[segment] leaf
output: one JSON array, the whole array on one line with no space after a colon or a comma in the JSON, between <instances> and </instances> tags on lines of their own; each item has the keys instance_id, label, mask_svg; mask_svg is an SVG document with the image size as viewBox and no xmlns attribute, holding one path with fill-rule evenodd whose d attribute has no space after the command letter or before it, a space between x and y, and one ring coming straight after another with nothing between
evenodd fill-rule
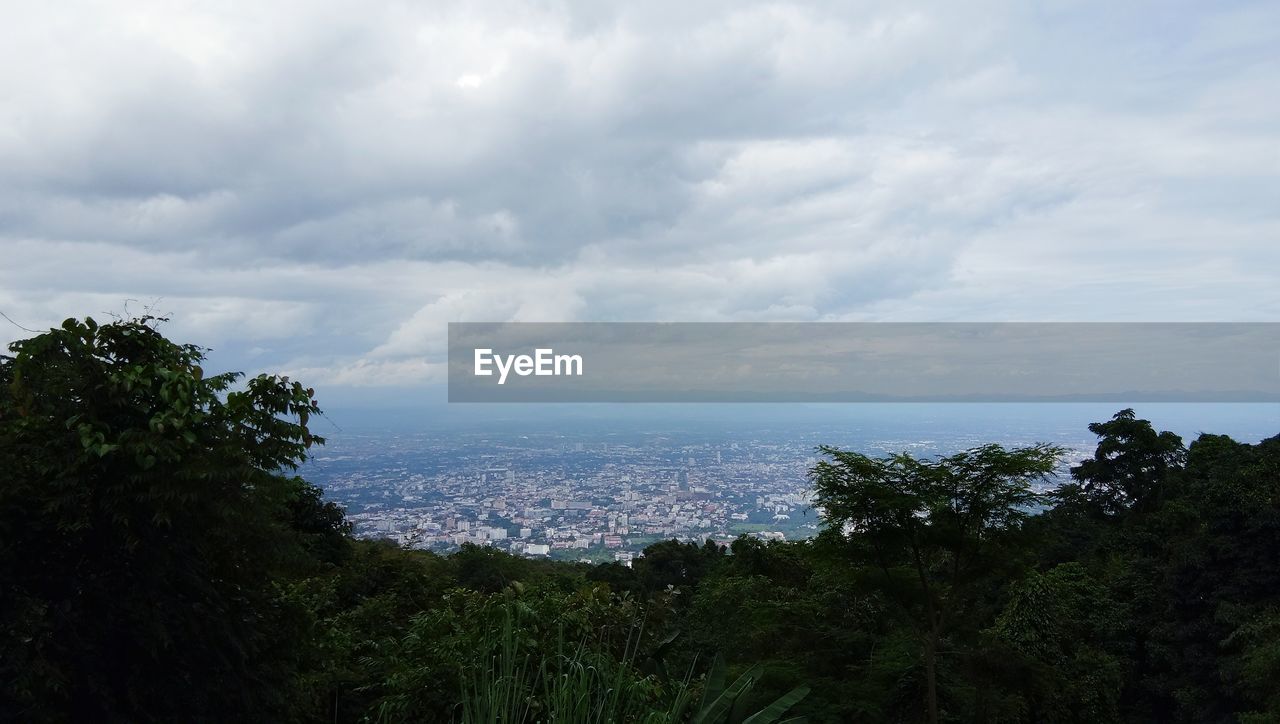
<instances>
[{"instance_id":1,"label":"leaf","mask_svg":"<svg viewBox=\"0 0 1280 724\"><path fill-rule=\"evenodd\" d=\"M721 694L725 686L726 672L726 668L723 660L718 654L713 661L711 668L708 674L703 694L701 706L704 707Z\"/></svg>"},{"instance_id":2,"label":"leaf","mask_svg":"<svg viewBox=\"0 0 1280 724\"><path fill-rule=\"evenodd\" d=\"M740 676L725 691L715 698L712 702L697 713L690 724L718 724L727 714L738 697L753 687L755 679L759 673L760 668L758 665L751 668Z\"/></svg>"},{"instance_id":3,"label":"leaf","mask_svg":"<svg viewBox=\"0 0 1280 724\"><path fill-rule=\"evenodd\" d=\"M801 685L788 692L760 711L745 720L742 724L774 724L787 710L806 697L810 690L809 686Z\"/></svg>"}]
</instances>

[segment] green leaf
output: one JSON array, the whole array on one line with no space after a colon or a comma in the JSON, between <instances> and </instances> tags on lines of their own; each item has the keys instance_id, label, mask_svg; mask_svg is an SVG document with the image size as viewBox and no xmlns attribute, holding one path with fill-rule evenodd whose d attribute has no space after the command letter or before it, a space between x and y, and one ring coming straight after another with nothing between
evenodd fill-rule
<instances>
[{"instance_id":1,"label":"green leaf","mask_svg":"<svg viewBox=\"0 0 1280 724\"><path fill-rule=\"evenodd\" d=\"M739 696L752 688L760 670L760 666L756 665L749 669L739 677L722 693L718 696L707 706L698 712L692 720L690 724L717 724L724 719Z\"/></svg>"},{"instance_id":2,"label":"green leaf","mask_svg":"<svg viewBox=\"0 0 1280 724\"><path fill-rule=\"evenodd\" d=\"M802 685L785 694L763 709L745 720L742 724L773 724L789 709L808 695L810 687Z\"/></svg>"},{"instance_id":3,"label":"green leaf","mask_svg":"<svg viewBox=\"0 0 1280 724\"><path fill-rule=\"evenodd\" d=\"M717 655L713 661L712 665L708 673L701 704L702 708L706 706L723 692L726 679L726 666L721 656Z\"/></svg>"}]
</instances>

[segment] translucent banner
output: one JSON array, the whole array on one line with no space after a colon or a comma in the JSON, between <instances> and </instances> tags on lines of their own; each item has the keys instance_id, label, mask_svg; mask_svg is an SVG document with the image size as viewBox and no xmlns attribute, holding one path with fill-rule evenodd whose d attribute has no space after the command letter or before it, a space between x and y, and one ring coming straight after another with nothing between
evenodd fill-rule
<instances>
[{"instance_id":1,"label":"translucent banner","mask_svg":"<svg viewBox=\"0 0 1280 724\"><path fill-rule=\"evenodd\" d=\"M1280 401L1280 323L455 323L449 325L448 389L450 402L1003 402Z\"/></svg>"}]
</instances>

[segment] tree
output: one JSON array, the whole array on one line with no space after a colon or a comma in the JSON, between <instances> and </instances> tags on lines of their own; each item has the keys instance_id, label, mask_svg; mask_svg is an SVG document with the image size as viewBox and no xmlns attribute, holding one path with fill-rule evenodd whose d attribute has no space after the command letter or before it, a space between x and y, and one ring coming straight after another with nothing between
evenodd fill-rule
<instances>
[{"instance_id":1,"label":"tree","mask_svg":"<svg viewBox=\"0 0 1280 724\"><path fill-rule=\"evenodd\" d=\"M1005 688L1020 693L1022 717L1035 722L1106 722L1119 720L1118 704L1122 682L1122 665L1118 657L1105 648L1118 640L1119 608L1105 589L1080 563L1062 564L1044 573L1033 572L1013 587L1009 600L990 631L995 641L996 665L1003 669Z\"/></svg>"},{"instance_id":2,"label":"tree","mask_svg":"<svg viewBox=\"0 0 1280 724\"><path fill-rule=\"evenodd\" d=\"M0 358L0 603L0 708L26 720L261 720L281 711L292 673L287 664L294 637L272 579L300 560L309 544L338 556L333 536L346 533L340 515L325 507L314 488L292 474L312 444L323 442L307 426L319 412L311 391L283 377L260 375L234 390L239 374L204 375L202 348L170 342L156 329L159 320L146 318L99 325L93 319L65 321L61 327L10 345L13 356ZM295 523L306 529L302 538L291 529Z\"/></svg>"},{"instance_id":3,"label":"tree","mask_svg":"<svg viewBox=\"0 0 1280 724\"><path fill-rule=\"evenodd\" d=\"M1280 627L1265 623L1280 606L1280 494L1280 436L1249 445L1224 436L1204 434L1190 444L1185 467L1168 482L1169 494L1160 507L1131 527L1139 529L1130 567L1143 595L1132 597L1132 627L1146 654L1134 676L1138 695L1135 710L1179 721L1221 721L1234 719L1244 710L1264 711L1276 702L1248 680L1280 649Z\"/></svg>"},{"instance_id":4,"label":"tree","mask_svg":"<svg viewBox=\"0 0 1280 724\"><path fill-rule=\"evenodd\" d=\"M1157 432L1148 420L1138 419L1133 409L1124 409L1114 415L1110 421L1090 424L1088 429L1100 438L1093 457L1072 468L1071 473L1085 498L1096 505L1106 514L1115 514L1128 509L1146 512L1157 506L1164 493L1164 484L1170 472L1180 468L1186 460L1186 451L1179 436L1169 431ZM1070 493L1073 489L1068 488L1062 493Z\"/></svg>"},{"instance_id":5,"label":"tree","mask_svg":"<svg viewBox=\"0 0 1280 724\"><path fill-rule=\"evenodd\" d=\"M647 594L661 591L669 587L694 586L724 558L724 549L711 540L705 541L701 546L692 542L680 542L673 539L657 542L645 548L643 556L637 559L634 564L637 577Z\"/></svg>"},{"instance_id":6,"label":"tree","mask_svg":"<svg viewBox=\"0 0 1280 724\"><path fill-rule=\"evenodd\" d=\"M818 449L832 459L818 462L810 472L819 506L824 512L825 534L845 540L860 559L879 572L878 583L900 612L912 622L923 648L926 714L929 722L939 722L938 659L942 643L957 620L970 612L977 599L976 584L984 578L995 575L1015 559L1009 546L1034 506L1042 500L1031 485L1051 474L1062 450L1049 444L1009 450L997 445L987 445L930 461L917 459L906 453L876 458L827 446Z\"/></svg>"}]
</instances>

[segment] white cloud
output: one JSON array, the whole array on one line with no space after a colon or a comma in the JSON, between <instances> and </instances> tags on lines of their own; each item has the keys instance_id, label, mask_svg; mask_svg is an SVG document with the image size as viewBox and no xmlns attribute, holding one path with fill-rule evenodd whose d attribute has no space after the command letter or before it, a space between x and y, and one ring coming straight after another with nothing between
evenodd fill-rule
<instances>
[{"instance_id":1,"label":"white cloud","mask_svg":"<svg viewBox=\"0 0 1280 724\"><path fill-rule=\"evenodd\" d=\"M480 6L463 3L29 3L11 10L0 34L0 283L0 309L29 327L151 303L172 314L174 335L211 346L226 367L290 370L329 385L419 385L438 380L448 321L886 319L1259 320L1280 314L1277 197L1280 185L1280 9L1262 2L1172 10L1160 4L889 3L858 0L820 3L508 2ZM0 341L25 334L0 322Z\"/></svg>"}]
</instances>

